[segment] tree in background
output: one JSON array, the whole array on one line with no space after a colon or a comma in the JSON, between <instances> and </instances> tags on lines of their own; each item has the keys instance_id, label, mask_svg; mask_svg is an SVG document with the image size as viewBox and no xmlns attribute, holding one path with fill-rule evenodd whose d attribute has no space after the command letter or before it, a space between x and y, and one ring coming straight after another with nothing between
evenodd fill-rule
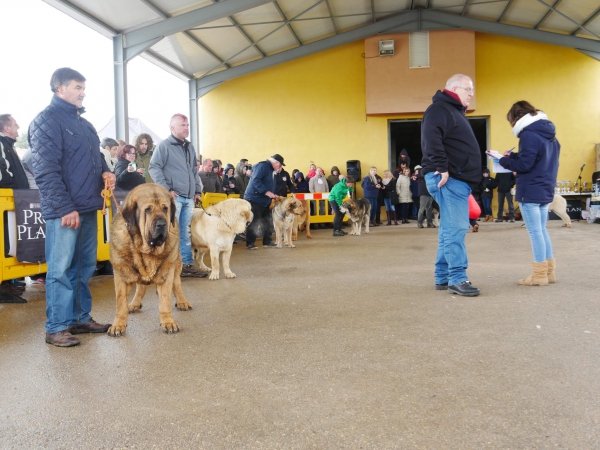
<instances>
[{"instance_id":1,"label":"tree in background","mask_svg":"<svg viewBox=\"0 0 600 450\"><path fill-rule=\"evenodd\" d=\"M27 134L25 133L20 133L16 141L15 146L16 148L27 149L29 148L29 144L27 138Z\"/></svg>"}]
</instances>

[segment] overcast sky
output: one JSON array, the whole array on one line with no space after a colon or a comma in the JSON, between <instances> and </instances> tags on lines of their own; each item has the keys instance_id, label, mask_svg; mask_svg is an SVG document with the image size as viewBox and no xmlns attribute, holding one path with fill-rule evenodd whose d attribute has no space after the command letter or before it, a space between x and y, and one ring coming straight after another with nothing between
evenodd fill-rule
<instances>
[{"instance_id":1,"label":"overcast sky","mask_svg":"<svg viewBox=\"0 0 600 450\"><path fill-rule=\"evenodd\" d=\"M112 55L112 41L57 10L41 0L0 0L1 17L0 36L3 48L0 72L2 91L0 98L0 114L11 113L24 132L33 118L50 103L52 95L49 84L52 73L59 67L71 67L86 76L86 97L83 104L86 109L85 117L99 130L107 124L114 114L114 89ZM188 93L188 84L140 57L136 57L128 64L129 116L140 119L160 137L165 138L169 133L169 120L174 113L179 112L189 116Z\"/></svg>"}]
</instances>

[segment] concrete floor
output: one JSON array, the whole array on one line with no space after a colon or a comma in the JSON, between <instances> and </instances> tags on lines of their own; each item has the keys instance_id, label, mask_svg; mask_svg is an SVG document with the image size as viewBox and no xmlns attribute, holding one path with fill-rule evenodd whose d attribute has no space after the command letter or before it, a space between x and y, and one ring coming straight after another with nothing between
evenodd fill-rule
<instances>
[{"instance_id":1,"label":"concrete floor","mask_svg":"<svg viewBox=\"0 0 600 450\"><path fill-rule=\"evenodd\" d=\"M432 289L437 230L416 228L415 224L373 228L370 236L333 238L330 230L314 230L312 241L301 237L295 249L248 251L236 244L231 264L236 280L183 279L184 291L194 310L173 313L183 330L175 335L164 335L158 326L157 297L150 289L142 313L130 316L127 336L81 335L82 345L72 348L57 348L44 343L45 300L43 287L30 286L25 296L29 304L0 304L0 449L408 449L555 448L587 449L600 448L600 303L598 299L599 226L581 222L566 230L559 221L550 221L549 230L556 250L558 283L547 287L521 287L515 280L528 274L532 257L527 235L520 223L481 224L480 232L467 234L470 262L469 277L484 293L476 298L465 298ZM108 323L114 317L114 290L112 276L92 278L95 320Z\"/></svg>"}]
</instances>

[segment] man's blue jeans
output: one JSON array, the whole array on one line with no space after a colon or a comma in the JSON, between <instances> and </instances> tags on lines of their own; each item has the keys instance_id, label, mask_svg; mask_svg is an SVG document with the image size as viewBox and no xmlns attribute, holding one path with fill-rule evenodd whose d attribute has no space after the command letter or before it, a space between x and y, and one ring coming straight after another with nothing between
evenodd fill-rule
<instances>
[{"instance_id":1,"label":"man's blue jeans","mask_svg":"<svg viewBox=\"0 0 600 450\"><path fill-rule=\"evenodd\" d=\"M174 199L176 207L176 215L180 229L180 252L183 264L190 265L194 264L191 247L191 232L190 228L194 207L194 199L178 196Z\"/></svg>"},{"instance_id":2,"label":"man's blue jeans","mask_svg":"<svg viewBox=\"0 0 600 450\"><path fill-rule=\"evenodd\" d=\"M432 171L424 175L428 191L438 204L440 208L440 222L438 238L438 250L435 265L435 284L442 284L447 283L452 286L468 280L466 272L468 264L465 242L465 237L469 227L469 218L468 199L471 189L467 183L450 177L445 185L440 188L437 186L441 179L441 175L435 175Z\"/></svg>"},{"instance_id":3,"label":"man's blue jeans","mask_svg":"<svg viewBox=\"0 0 600 450\"><path fill-rule=\"evenodd\" d=\"M553 258L553 248L546 228L546 224L548 219L548 214L549 204L539 204L520 202L520 210L528 232L530 239L535 262L544 262L548 259Z\"/></svg>"},{"instance_id":4,"label":"man's blue jeans","mask_svg":"<svg viewBox=\"0 0 600 450\"><path fill-rule=\"evenodd\" d=\"M61 225L61 218L47 220L45 250L47 262L46 291L46 333L54 333L64 330L69 326L87 323L91 318L92 298L88 283L95 270L97 259L97 211L79 215L80 225L78 229L74 229Z\"/></svg>"}]
</instances>

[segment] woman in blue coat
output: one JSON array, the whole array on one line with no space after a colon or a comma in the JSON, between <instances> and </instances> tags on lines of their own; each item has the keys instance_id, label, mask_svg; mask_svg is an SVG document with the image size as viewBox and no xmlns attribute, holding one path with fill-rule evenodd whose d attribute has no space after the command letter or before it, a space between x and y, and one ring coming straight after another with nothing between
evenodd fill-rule
<instances>
[{"instance_id":1,"label":"woman in blue coat","mask_svg":"<svg viewBox=\"0 0 600 450\"><path fill-rule=\"evenodd\" d=\"M377 167L371 167L368 175L364 178L362 182L362 186L364 193L364 197L369 201L371 205L370 220L370 226L374 227L379 225L375 223L375 218L378 206L378 197L380 190L382 186L382 179L377 173Z\"/></svg>"},{"instance_id":2,"label":"woman in blue coat","mask_svg":"<svg viewBox=\"0 0 600 450\"><path fill-rule=\"evenodd\" d=\"M520 139L518 153L506 152L498 162L505 168L517 173L516 199L519 203L522 215L530 237L534 258L532 275L517 282L523 285L544 285L555 282L555 261L551 242L546 229L549 205L553 200L559 160L560 145L557 139L555 126L542 111L538 110L526 101L519 101L512 106L507 115L507 119L513 128L513 134Z\"/></svg>"}]
</instances>

